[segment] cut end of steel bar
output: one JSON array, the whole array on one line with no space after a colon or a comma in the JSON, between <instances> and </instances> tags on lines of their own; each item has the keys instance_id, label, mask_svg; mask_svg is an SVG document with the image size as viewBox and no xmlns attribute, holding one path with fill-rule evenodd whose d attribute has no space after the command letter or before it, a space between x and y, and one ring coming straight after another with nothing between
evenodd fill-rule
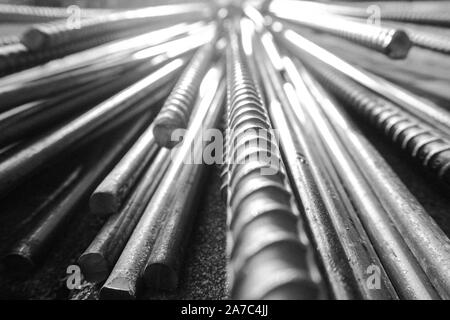
<instances>
[{"instance_id":1,"label":"cut end of steel bar","mask_svg":"<svg viewBox=\"0 0 450 320\"><path fill-rule=\"evenodd\" d=\"M98 215L103 216L108 216L118 212L120 208L119 207L120 205L115 196L116 195L106 192L94 192L90 198L89 204L91 212Z\"/></svg>"},{"instance_id":2,"label":"cut end of steel bar","mask_svg":"<svg viewBox=\"0 0 450 320\"><path fill-rule=\"evenodd\" d=\"M185 129L187 124L182 121L177 121L178 118L175 117L170 119L164 118L155 120L153 132L156 141L159 146L171 149L177 145L181 141L177 141L173 139L173 134L175 130L180 129ZM157 120L162 120L158 122Z\"/></svg>"},{"instance_id":3,"label":"cut end of steel bar","mask_svg":"<svg viewBox=\"0 0 450 320\"><path fill-rule=\"evenodd\" d=\"M100 299L105 300L133 300L136 298L136 294L133 289L129 287L129 279L125 278L120 278L120 277L109 281L101 288L100 293Z\"/></svg>"},{"instance_id":4,"label":"cut end of steel bar","mask_svg":"<svg viewBox=\"0 0 450 320\"><path fill-rule=\"evenodd\" d=\"M107 279L111 269L105 257L100 253L96 253L90 252L80 256L78 262L79 266L80 266L84 276L87 281L91 282L98 283L102 282Z\"/></svg>"},{"instance_id":5,"label":"cut end of steel bar","mask_svg":"<svg viewBox=\"0 0 450 320\"><path fill-rule=\"evenodd\" d=\"M401 30L390 30L390 40L386 48L386 55L393 59L405 59L407 56L413 44L405 31Z\"/></svg>"},{"instance_id":6,"label":"cut end of steel bar","mask_svg":"<svg viewBox=\"0 0 450 320\"><path fill-rule=\"evenodd\" d=\"M178 285L178 276L176 271L165 263L153 262L155 263L148 264L145 270L144 277L145 282L147 287L154 291L173 291L177 289Z\"/></svg>"},{"instance_id":7,"label":"cut end of steel bar","mask_svg":"<svg viewBox=\"0 0 450 320\"><path fill-rule=\"evenodd\" d=\"M19 251L12 251L7 254L3 257L2 262L7 271L15 275L28 275L34 270L36 265L34 261L26 253Z\"/></svg>"},{"instance_id":8,"label":"cut end of steel bar","mask_svg":"<svg viewBox=\"0 0 450 320\"><path fill-rule=\"evenodd\" d=\"M22 36L21 39L21 43L29 49L32 50L37 50L41 48L47 40L46 37L45 33L43 33L40 29L36 28L31 28L25 32Z\"/></svg>"}]
</instances>

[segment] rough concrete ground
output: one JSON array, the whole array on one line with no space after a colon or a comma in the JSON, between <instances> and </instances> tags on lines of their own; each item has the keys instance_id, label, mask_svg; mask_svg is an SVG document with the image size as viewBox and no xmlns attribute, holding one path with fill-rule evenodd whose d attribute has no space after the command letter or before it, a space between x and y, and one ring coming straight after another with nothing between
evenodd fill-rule
<instances>
[{"instance_id":1,"label":"rough concrete ground","mask_svg":"<svg viewBox=\"0 0 450 320\"><path fill-rule=\"evenodd\" d=\"M182 272L179 291L171 294L156 294L148 293L143 297L155 299L222 299L227 297L226 282L225 235L226 217L225 210L219 192L219 181L217 171L211 170L204 192L199 199L198 212ZM95 299L97 295L97 286L89 286L80 292L70 292L66 286L66 270L69 265L75 264L78 257L87 247L103 225L104 220L89 213L86 200L80 207L69 225L50 250L45 260L39 268L33 273L20 278L7 274L4 270L0 270L0 299ZM17 227L20 222L29 215L33 206L41 200L46 189L50 189L53 184L59 182L65 169L57 167L52 167L14 192L0 203L0 255L27 229ZM59 173L56 177L52 171Z\"/></svg>"}]
</instances>

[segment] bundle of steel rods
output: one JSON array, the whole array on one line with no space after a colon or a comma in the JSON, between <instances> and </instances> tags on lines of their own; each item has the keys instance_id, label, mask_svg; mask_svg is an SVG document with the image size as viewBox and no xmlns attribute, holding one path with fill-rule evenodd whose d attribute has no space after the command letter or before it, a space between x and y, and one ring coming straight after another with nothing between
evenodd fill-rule
<instances>
[{"instance_id":1,"label":"bundle of steel rods","mask_svg":"<svg viewBox=\"0 0 450 320\"><path fill-rule=\"evenodd\" d=\"M237 299L450 299L450 240L365 135L367 129L397 149L447 195L450 184L450 111L443 103L433 101L367 63L380 61L396 67L424 50L442 66L448 57L450 7L432 2L413 5L406 3L366 4L381 11L380 23L371 23L364 4L356 2L331 4L305 1L273 0L256 7L248 3L221 6L195 3L116 11L87 11L78 28L69 28L64 20L48 21L64 17L62 10L0 6L0 14L10 14L13 21L46 21L27 30L22 36L0 39L0 146L0 196L7 201L33 179L45 179L45 173L55 169L60 177L40 198L29 213L11 230L15 239L5 245L2 262L8 274L32 275L45 261L61 235L70 236L70 225L76 224L80 205L103 223L84 251L73 253L85 281L96 285L100 299L137 299L149 292L177 292L182 279L199 205L208 188L205 182L210 168L220 168L221 190L226 209L229 297Z\"/></svg>"}]
</instances>

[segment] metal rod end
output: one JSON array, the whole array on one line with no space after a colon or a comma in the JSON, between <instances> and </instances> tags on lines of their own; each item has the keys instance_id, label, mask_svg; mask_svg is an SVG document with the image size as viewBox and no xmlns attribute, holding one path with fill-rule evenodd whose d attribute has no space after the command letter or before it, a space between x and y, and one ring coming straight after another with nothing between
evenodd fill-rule
<instances>
[{"instance_id":1,"label":"metal rod end","mask_svg":"<svg viewBox=\"0 0 450 320\"><path fill-rule=\"evenodd\" d=\"M177 289L178 285L178 276L176 271L170 266L164 263L157 262L153 262L148 264L145 270L144 275L144 279L147 287L155 291L173 291Z\"/></svg>"},{"instance_id":2,"label":"metal rod end","mask_svg":"<svg viewBox=\"0 0 450 320\"><path fill-rule=\"evenodd\" d=\"M80 266L84 276L87 281L95 283L99 283L105 281L109 275L110 271L110 267L107 261L104 256L100 253L96 252L90 252L81 255L78 260L78 265Z\"/></svg>"},{"instance_id":3,"label":"metal rod end","mask_svg":"<svg viewBox=\"0 0 450 320\"><path fill-rule=\"evenodd\" d=\"M405 31L401 30L395 30L391 36L391 40L386 48L386 54L392 59L404 59L407 57L410 50L413 44Z\"/></svg>"},{"instance_id":4,"label":"metal rod end","mask_svg":"<svg viewBox=\"0 0 450 320\"><path fill-rule=\"evenodd\" d=\"M171 149L177 145L180 141L173 140L173 134L175 130L185 128L185 124L180 121L176 121L174 119L170 121L165 120L163 121L155 121L153 132L155 140L159 146Z\"/></svg>"},{"instance_id":5,"label":"metal rod end","mask_svg":"<svg viewBox=\"0 0 450 320\"><path fill-rule=\"evenodd\" d=\"M120 277L109 281L101 288L100 293L100 299L105 300L134 300L136 297L136 293L134 289L130 287L129 279Z\"/></svg>"},{"instance_id":6,"label":"metal rod end","mask_svg":"<svg viewBox=\"0 0 450 320\"><path fill-rule=\"evenodd\" d=\"M118 212L120 208L120 204L115 195L109 192L105 192L94 192L91 197L89 203L90 208L91 212L100 216L109 216Z\"/></svg>"},{"instance_id":7,"label":"metal rod end","mask_svg":"<svg viewBox=\"0 0 450 320\"><path fill-rule=\"evenodd\" d=\"M32 258L22 252L14 251L10 252L3 257L2 262L7 271L12 274L20 276L24 276L28 275L35 269L36 265Z\"/></svg>"}]
</instances>

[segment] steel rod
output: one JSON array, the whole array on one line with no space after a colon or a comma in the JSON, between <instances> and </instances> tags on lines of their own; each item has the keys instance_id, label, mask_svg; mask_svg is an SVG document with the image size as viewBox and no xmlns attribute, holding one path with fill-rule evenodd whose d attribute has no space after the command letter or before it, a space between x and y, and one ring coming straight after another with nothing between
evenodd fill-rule
<instances>
[{"instance_id":1,"label":"steel rod","mask_svg":"<svg viewBox=\"0 0 450 320\"><path fill-rule=\"evenodd\" d=\"M404 89L394 85L386 80L361 69L357 68L307 39L290 29L283 28L282 24L277 24L271 26L271 30L279 35L278 39L290 50L295 54L299 55L305 59L313 59L318 60L330 67L342 73L376 93L397 104L406 111L417 116L427 123L430 127L434 127L443 133L446 137L450 137L450 113L429 101L424 100L419 98L412 93Z\"/></svg>"},{"instance_id":2,"label":"steel rod","mask_svg":"<svg viewBox=\"0 0 450 320\"><path fill-rule=\"evenodd\" d=\"M315 262L310 255L310 244L304 233L298 236L298 212L292 200L292 195L287 186L278 146L269 132L271 128L268 116L257 86L242 52L241 35L238 24L231 20L228 29L227 71L228 87L228 145L227 149L228 191L227 201L229 224L231 294L234 299L319 299L323 294L317 278L312 277L312 270L317 270ZM268 155L273 156L267 160Z\"/></svg>"},{"instance_id":3,"label":"steel rod","mask_svg":"<svg viewBox=\"0 0 450 320\"><path fill-rule=\"evenodd\" d=\"M100 291L100 298L105 299L134 299L137 293L142 287L142 276L147 260L153 249L157 237L166 217L169 213L176 195L180 191L177 185L190 185L188 181L182 181L178 179L184 172L192 170L196 165L189 164L192 146L205 126L208 128L219 117L220 109L210 109L211 103L220 83L221 75L220 69L214 68L209 71L205 81L209 90L205 90L203 99L199 99L200 103L181 146L171 152L171 164L159 187L153 196L110 275Z\"/></svg>"},{"instance_id":4,"label":"steel rod","mask_svg":"<svg viewBox=\"0 0 450 320\"><path fill-rule=\"evenodd\" d=\"M31 174L44 165L53 157L67 149L118 115L122 114L127 110L131 110L136 103L154 93L179 73L184 64L184 59L176 59L162 67L148 76L127 88L60 128L35 141L29 142L19 150L10 156L0 162L0 194L4 194L18 185Z\"/></svg>"},{"instance_id":5,"label":"steel rod","mask_svg":"<svg viewBox=\"0 0 450 320\"><path fill-rule=\"evenodd\" d=\"M397 106L386 100L374 94L370 91L342 75L332 70L326 69L317 65L308 65L321 82L340 99L345 102L348 107L362 117L384 136L399 147L409 156L422 166L426 170L433 173L435 177L447 184L450 185L450 142L432 129L427 126L413 116L405 112Z\"/></svg>"},{"instance_id":6,"label":"steel rod","mask_svg":"<svg viewBox=\"0 0 450 320\"><path fill-rule=\"evenodd\" d=\"M28 49L33 50L56 47L66 45L70 43L84 40L95 37L114 34L135 28L141 28L158 19L176 19L180 20L207 18L212 14L211 10L211 6L197 3L189 4L155 6L113 13L109 14L81 20L79 28L74 28L68 25L66 21L59 21L33 26L22 35L22 42Z\"/></svg>"},{"instance_id":7,"label":"steel rod","mask_svg":"<svg viewBox=\"0 0 450 320\"><path fill-rule=\"evenodd\" d=\"M348 19L323 12L311 12L307 11L300 14L296 12L294 15L292 11L288 11L279 13L277 12L273 14L277 17L295 24L321 31L350 41L381 53L392 59L406 59L412 44L406 32L401 29L384 27Z\"/></svg>"},{"instance_id":8,"label":"steel rod","mask_svg":"<svg viewBox=\"0 0 450 320\"><path fill-rule=\"evenodd\" d=\"M191 166L190 170L182 173L179 177L179 181L186 181L185 183L178 186L178 194L171 207L163 227L159 234L145 267L143 276L147 287L153 290L157 290L172 291L178 288L180 273L189 239L196 215L195 206L199 197L200 188L205 179L206 171L206 166L202 164ZM225 101L226 89L225 82L222 82L218 88L215 96L211 103L210 108L213 110L222 110ZM219 116L219 112L214 118L214 123L206 125L216 129ZM206 146L207 141L203 141L203 151Z\"/></svg>"},{"instance_id":9,"label":"steel rod","mask_svg":"<svg viewBox=\"0 0 450 320\"><path fill-rule=\"evenodd\" d=\"M88 281L99 283L106 280L125 246L130 236L137 224L148 203L159 185L170 163L168 150L160 150L158 154L146 170L122 208L119 212L111 216L90 245L79 258L78 261L84 275Z\"/></svg>"},{"instance_id":10,"label":"steel rod","mask_svg":"<svg viewBox=\"0 0 450 320\"><path fill-rule=\"evenodd\" d=\"M101 155L99 159L95 159L85 170L79 180L59 199L48 208L45 216L20 240L11 248L3 259L8 269L22 273L31 272L42 260L57 235L72 217L75 208L82 200L86 198L98 182L111 168L117 160L134 140L149 120L148 116L141 119L124 134L119 142Z\"/></svg>"},{"instance_id":11,"label":"steel rod","mask_svg":"<svg viewBox=\"0 0 450 320\"><path fill-rule=\"evenodd\" d=\"M54 126L59 124L64 120L81 113L92 107L142 78L154 69L157 65L156 60L151 60L147 63L143 63L140 67L128 70L119 77L106 78L101 78L68 92L47 100L42 101L32 102L4 113L0 114L0 129L3 133L0 137L0 145L4 145L19 140L50 126Z\"/></svg>"},{"instance_id":12,"label":"steel rod","mask_svg":"<svg viewBox=\"0 0 450 320\"><path fill-rule=\"evenodd\" d=\"M313 94L322 97L324 112L336 128L336 131L343 141L347 141L346 145L352 156L361 168L363 173L372 184L375 191L383 203L390 217L398 229L430 280L443 299L450 299L450 280L448 276L450 272L450 240L407 189L389 166L358 130L352 122L330 98L326 93L304 70L302 74ZM345 128L346 132L345 137L341 132Z\"/></svg>"},{"instance_id":13,"label":"steel rod","mask_svg":"<svg viewBox=\"0 0 450 320\"><path fill-rule=\"evenodd\" d=\"M92 212L103 216L117 213L142 173L146 168L148 163L150 163L159 150L154 138L153 133L153 123L142 135L139 139L121 160L114 169L96 189L90 199L90 208Z\"/></svg>"},{"instance_id":14,"label":"steel rod","mask_svg":"<svg viewBox=\"0 0 450 320\"><path fill-rule=\"evenodd\" d=\"M365 232L355 229L355 223L349 219L343 203L339 203L339 212L336 207L337 191L330 193L332 181L318 182L331 177L324 177L324 170L317 165L320 160L317 156L317 151L311 148L312 143L316 149L320 146L317 141L311 142L311 138L305 131L306 123L293 123L294 129L288 125L290 119L295 119L292 102L287 96L281 75L284 69L275 70L276 63L272 63L269 58L273 54L272 60L280 62L283 60L272 40L272 47L276 51L264 47L271 37L267 34L259 35L258 39L267 39L263 44L260 40L261 49L252 51L257 57L265 51L267 59L262 58L258 65L267 66L260 69L266 96L268 100L268 109L275 128L279 131L282 153L297 201L300 205L312 232L316 249L319 253L326 272L325 277L329 282L336 299L395 299L397 295L374 250L370 250L370 243ZM376 265L380 270L380 281L383 287L378 290L370 290L365 282L367 268L371 265ZM353 235L353 241L345 242L345 248L340 238L347 240ZM361 238L366 240L365 248L359 246ZM333 222L337 223L341 233L337 232ZM296 108L300 107L297 101Z\"/></svg>"},{"instance_id":15,"label":"steel rod","mask_svg":"<svg viewBox=\"0 0 450 320\"><path fill-rule=\"evenodd\" d=\"M54 7L32 6L21 5L1 4L0 7L0 21L10 23L31 23L52 21L53 20L66 19L71 15L66 8ZM109 14L113 12L112 10L100 9L86 9L84 8L79 11L80 18L94 17L95 16Z\"/></svg>"},{"instance_id":16,"label":"steel rod","mask_svg":"<svg viewBox=\"0 0 450 320\"><path fill-rule=\"evenodd\" d=\"M172 135L175 129L186 129L190 119L197 94L202 80L208 69L209 64L213 61L215 50L216 37L211 40L211 43L207 44L198 50L185 70L177 82L171 94L167 100L160 113L155 120L154 135L157 142L160 146L170 148L174 147L178 142L172 140Z\"/></svg>"},{"instance_id":17,"label":"steel rod","mask_svg":"<svg viewBox=\"0 0 450 320\"><path fill-rule=\"evenodd\" d=\"M438 295L402 237L394 226L387 213L358 166L353 160L331 125L325 118L320 104L322 100L316 100L318 96L313 96L303 79L296 69L289 68L289 76L296 89L298 96L302 98L304 102L303 111L315 125L320 135L322 140L340 173L340 177L347 186L347 190L352 194L352 199L360 211L359 216L374 246L400 297L408 299L436 299ZM297 64L297 69L301 66Z\"/></svg>"},{"instance_id":18,"label":"steel rod","mask_svg":"<svg viewBox=\"0 0 450 320\"><path fill-rule=\"evenodd\" d=\"M117 60L133 54L138 51L151 47L160 45L183 36L188 36L205 28L205 24L201 22L191 24L181 23L168 27L152 30L144 34L136 36L126 39L118 40L76 53L70 55L55 61L51 61L44 65L35 67L0 78L0 86L5 87L15 85L19 85L24 83L57 75L66 72L89 66L96 63L104 61L106 59Z\"/></svg>"}]
</instances>

